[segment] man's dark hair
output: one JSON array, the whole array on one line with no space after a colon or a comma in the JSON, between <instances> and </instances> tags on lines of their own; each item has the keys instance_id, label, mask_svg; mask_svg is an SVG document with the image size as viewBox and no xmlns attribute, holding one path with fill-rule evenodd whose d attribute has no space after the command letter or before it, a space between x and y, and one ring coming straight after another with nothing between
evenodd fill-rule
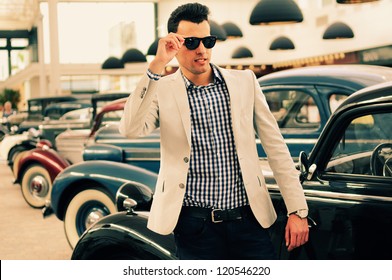
<instances>
[{"instance_id":1,"label":"man's dark hair","mask_svg":"<svg viewBox=\"0 0 392 280\"><path fill-rule=\"evenodd\" d=\"M209 9L207 6L197 3L190 3L179 6L175 9L171 14L167 24L168 32L172 32L176 33L178 29L179 22L183 20L188 21L195 23L200 23L207 19L208 22Z\"/></svg>"}]
</instances>

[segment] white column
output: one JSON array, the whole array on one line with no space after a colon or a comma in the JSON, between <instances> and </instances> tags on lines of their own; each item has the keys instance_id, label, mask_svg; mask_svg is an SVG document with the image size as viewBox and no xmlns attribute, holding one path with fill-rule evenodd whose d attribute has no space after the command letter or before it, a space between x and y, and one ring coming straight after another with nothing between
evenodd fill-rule
<instances>
[{"instance_id":1,"label":"white column","mask_svg":"<svg viewBox=\"0 0 392 280\"><path fill-rule=\"evenodd\" d=\"M60 81L60 77L59 50L58 27L57 0L48 0L49 21L50 43L50 69L49 74L50 72L49 95L61 95Z\"/></svg>"},{"instance_id":2,"label":"white column","mask_svg":"<svg viewBox=\"0 0 392 280\"><path fill-rule=\"evenodd\" d=\"M47 79L45 69L44 45L43 26L43 15L39 14L36 26L37 26L38 53L39 73L39 95L42 96L46 96L48 95L47 91Z\"/></svg>"}]
</instances>

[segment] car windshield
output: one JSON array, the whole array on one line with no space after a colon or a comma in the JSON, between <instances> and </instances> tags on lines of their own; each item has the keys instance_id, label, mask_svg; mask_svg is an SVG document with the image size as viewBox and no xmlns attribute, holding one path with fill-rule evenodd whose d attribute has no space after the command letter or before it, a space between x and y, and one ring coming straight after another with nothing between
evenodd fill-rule
<instances>
[{"instance_id":1,"label":"car windshield","mask_svg":"<svg viewBox=\"0 0 392 280\"><path fill-rule=\"evenodd\" d=\"M388 175L388 169L392 159L392 127L390 124L392 120L392 113L382 113L378 114L371 114L359 117L351 121L350 125L346 129L344 135L334 150L326 171L331 172L350 174L356 174L380 176L392 176L392 174Z\"/></svg>"},{"instance_id":2,"label":"car windshield","mask_svg":"<svg viewBox=\"0 0 392 280\"><path fill-rule=\"evenodd\" d=\"M91 118L92 114L92 108L84 108L82 109L73 110L71 111L66 113L60 117L60 120L65 120L63 121L70 120L87 120Z\"/></svg>"}]
</instances>

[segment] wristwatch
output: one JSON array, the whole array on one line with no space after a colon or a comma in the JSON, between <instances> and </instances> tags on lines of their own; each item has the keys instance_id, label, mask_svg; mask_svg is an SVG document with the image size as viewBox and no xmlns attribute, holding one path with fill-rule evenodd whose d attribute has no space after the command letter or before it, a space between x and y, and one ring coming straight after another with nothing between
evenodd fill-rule
<instances>
[{"instance_id":1,"label":"wristwatch","mask_svg":"<svg viewBox=\"0 0 392 280\"><path fill-rule=\"evenodd\" d=\"M289 214L289 215L294 214L301 218L302 219L303 219L307 218L308 214L308 210L306 209L302 209L298 210Z\"/></svg>"}]
</instances>

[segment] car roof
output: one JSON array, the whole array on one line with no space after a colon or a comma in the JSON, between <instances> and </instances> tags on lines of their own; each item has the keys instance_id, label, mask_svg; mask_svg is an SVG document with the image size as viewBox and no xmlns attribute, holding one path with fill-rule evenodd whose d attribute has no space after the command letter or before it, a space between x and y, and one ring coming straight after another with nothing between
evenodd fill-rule
<instances>
[{"instance_id":1,"label":"car roof","mask_svg":"<svg viewBox=\"0 0 392 280\"><path fill-rule=\"evenodd\" d=\"M265 75L258 79L260 85L264 86L280 84L282 85L287 84L331 84L335 85L339 84L349 86L360 89L361 88L388 81L392 81L392 68L375 65L367 65L349 64L347 65L330 65L312 66L290 69L272 73Z\"/></svg>"},{"instance_id":2,"label":"car roof","mask_svg":"<svg viewBox=\"0 0 392 280\"><path fill-rule=\"evenodd\" d=\"M349 106L352 106L360 104L366 104L382 102L392 102L392 80L387 82L381 83L376 85L370 86L360 90L351 95L342 102L338 109Z\"/></svg>"},{"instance_id":3,"label":"car roof","mask_svg":"<svg viewBox=\"0 0 392 280\"><path fill-rule=\"evenodd\" d=\"M52 96L36 97L28 99L28 103L30 101L49 100L59 100L70 101L75 100L82 99L86 98L86 96L68 95L65 95L61 96Z\"/></svg>"}]
</instances>

